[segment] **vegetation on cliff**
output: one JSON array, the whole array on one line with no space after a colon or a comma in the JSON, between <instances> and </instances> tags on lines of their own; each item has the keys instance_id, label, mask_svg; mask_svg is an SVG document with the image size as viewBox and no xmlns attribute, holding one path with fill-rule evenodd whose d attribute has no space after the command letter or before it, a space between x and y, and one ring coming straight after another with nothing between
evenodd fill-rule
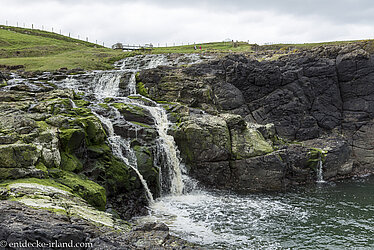
<instances>
[{"instance_id":1,"label":"vegetation on cliff","mask_svg":"<svg viewBox=\"0 0 374 250\"><path fill-rule=\"evenodd\" d=\"M0 26L0 68L22 68L28 71L32 71L41 70L39 71L55 70L61 68L66 68L71 69L76 68L80 68L88 70L101 69L109 69L113 68L113 63L132 54L116 50L111 49L95 44L53 33L45 31L4 26Z\"/></svg>"}]
</instances>

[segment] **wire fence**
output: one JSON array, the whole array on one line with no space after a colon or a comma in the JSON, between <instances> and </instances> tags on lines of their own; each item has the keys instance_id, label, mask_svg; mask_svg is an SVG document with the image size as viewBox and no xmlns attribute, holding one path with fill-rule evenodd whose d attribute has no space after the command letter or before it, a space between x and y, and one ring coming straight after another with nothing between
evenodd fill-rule
<instances>
[{"instance_id":1,"label":"wire fence","mask_svg":"<svg viewBox=\"0 0 374 250\"><path fill-rule=\"evenodd\" d=\"M61 29L50 26L41 25L29 24L25 22L18 22L18 21L13 23L8 21L9 20L5 20L4 25L7 26L11 26L19 28L23 28L39 30L53 33L66 36L72 38L96 44L105 47L106 45L104 41L100 41L96 39L90 39L89 36L83 36L80 34L75 34L71 32L66 32Z\"/></svg>"},{"instance_id":2,"label":"wire fence","mask_svg":"<svg viewBox=\"0 0 374 250\"><path fill-rule=\"evenodd\" d=\"M9 22L8 20L4 20L4 26L10 26L22 28L26 28L45 31L66 36L72 38L92 43L109 48L114 48L115 44L111 45L107 45L104 41L100 41L97 39L93 39L86 35L76 34L69 32L63 31L62 29L51 26L39 25L33 24L29 24L25 22ZM127 46L142 47L146 47L150 45L153 47L164 47L187 46L192 46L207 43L205 42L159 42L157 43L149 43L145 44L133 43L127 43L126 42ZM295 44L295 42L288 41L286 42L264 42L258 44L263 45L286 44ZM228 43L233 42L227 39L223 41ZM247 43L251 43L248 39ZM252 44L256 44L253 41ZM121 43L124 44L126 43Z\"/></svg>"}]
</instances>

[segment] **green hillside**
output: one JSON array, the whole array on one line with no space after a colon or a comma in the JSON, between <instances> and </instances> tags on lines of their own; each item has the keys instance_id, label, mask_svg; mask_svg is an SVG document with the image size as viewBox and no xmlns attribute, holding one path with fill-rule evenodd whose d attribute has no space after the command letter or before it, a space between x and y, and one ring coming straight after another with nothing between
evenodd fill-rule
<instances>
[{"instance_id":1,"label":"green hillside","mask_svg":"<svg viewBox=\"0 0 374 250\"><path fill-rule=\"evenodd\" d=\"M0 69L9 66L15 66L20 65L25 71L34 71L39 70L43 71L54 70L61 68L81 68L86 70L101 69L112 69L114 62L128 56L140 53L140 52L124 52L117 50L113 50L96 44L41 30L29 29L0 25ZM150 52L142 52L155 54L164 53L253 53L267 51L271 51L276 53L275 60L279 55L320 46L337 45L341 45L349 43L365 43L365 47L371 51L374 51L374 45L373 40L361 40L359 41L343 41L319 43L299 44L282 44L262 45L250 44L246 42L217 42L186 45L182 46L160 47L155 48Z\"/></svg>"},{"instance_id":2,"label":"green hillside","mask_svg":"<svg viewBox=\"0 0 374 250\"><path fill-rule=\"evenodd\" d=\"M201 43L180 46L158 47L153 49L152 53L194 53L198 52L211 53L254 53L260 51L291 50L295 50L310 49L315 47L324 46L342 45L346 44L355 43L365 43L372 48L373 44L373 40L356 40L352 41L340 41L328 42L314 43L292 44L280 44L262 45L252 44L245 42L223 42ZM197 49L195 51L194 46L196 45Z\"/></svg>"},{"instance_id":3,"label":"green hillside","mask_svg":"<svg viewBox=\"0 0 374 250\"><path fill-rule=\"evenodd\" d=\"M0 66L23 65L25 70L29 71L42 70L53 70L65 67L70 69L74 68L93 69L109 69L113 67L112 63L131 54L119 51L116 51L99 45L49 32L38 30L19 28L0 25Z\"/></svg>"}]
</instances>

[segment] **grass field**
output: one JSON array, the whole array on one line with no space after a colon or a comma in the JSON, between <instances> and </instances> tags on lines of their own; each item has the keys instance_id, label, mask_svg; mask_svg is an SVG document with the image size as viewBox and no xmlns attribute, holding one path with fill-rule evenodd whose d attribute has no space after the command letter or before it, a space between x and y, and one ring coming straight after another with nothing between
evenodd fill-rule
<instances>
[{"instance_id":1,"label":"grass field","mask_svg":"<svg viewBox=\"0 0 374 250\"><path fill-rule=\"evenodd\" d=\"M116 51L99 45L49 32L44 31L4 26L0 26L0 65L23 65L25 70L30 71L42 70L42 71L58 69L64 67L71 69L74 68L82 68L87 70L94 69L111 69L114 62L132 54L128 52Z\"/></svg>"},{"instance_id":2,"label":"grass field","mask_svg":"<svg viewBox=\"0 0 374 250\"><path fill-rule=\"evenodd\" d=\"M280 44L264 45L260 46L243 42L217 42L187 45L182 46L160 47L155 48L150 52L123 52L119 50L113 50L96 44L45 31L7 26L0 25L0 69L2 65L9 66L22 65L26 71L34 71L38 70L43 71L55 70L61 68L81 68L86 70L103 69L109 69L113 68L113 63L121 59L135 54L146 53L158 54L165 53L255 53L259 51L278 51L286 53L291 50L307 49L320 46L333 45L340 45L349 43L366 42L367 48L374 52L374 40L342 41L318 43L294 44ZM193 46L197 47L196 51Z\"/></svg>"},{"instance_id":3,"label":"grass field","mask_svg":"<svg viewBox=\"0 0 374 250\"><path fill-rule=\"evenodd\" d=\"M258 51L274 50L278 50L283 49L283 50L294 49L309 49L314 47L334 45L342 45L346 44L362 42L366 42L370 45L373 45L373 40L354 40L352 41L341 41L327 42L315 43L293 44L278 44L264 45L260 46L255 44L251 44L244 42L222 42L206 43L192 45L177 46L165 47L158 47L153 49L152 53L156 54L159 53L195 53L199 52L216 53L218 52L223 53L239 53L248 52L250 53ZM197 46L197 50L193 49L195 45ZM200 51L200 45L202 49Z\"/></svg>"},{"instance_id":4,"label":"grass field","mask_svg":"<svg viewBox=\"0 0 374 250\"><path fill-rule=\"evenodd\" d=\"M164 47L158 47L153 49L152 53L156 53L154 54L161 53L197 53L201 51L203 52L212 53L221 52L219 53L241 52L249 52L253 51L252 49L252 45L245 42L213 42L211 43L206 43L187 45L180 46ZM196 46L197 50L194 49L194 46ZM200 47L201 45L201 49L200 51Z\"/></svg>"}]
</instances>

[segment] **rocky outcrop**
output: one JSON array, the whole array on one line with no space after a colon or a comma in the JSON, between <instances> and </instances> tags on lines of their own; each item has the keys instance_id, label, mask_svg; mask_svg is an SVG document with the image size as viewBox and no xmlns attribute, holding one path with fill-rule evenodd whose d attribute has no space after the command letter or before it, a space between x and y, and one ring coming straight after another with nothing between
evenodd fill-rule
<instances>
[{"instance_id":1,"label":"rocky outcrop","mask_svg":"<svg viewBox=\"0 0 374 250\"><path fill-rule=\"evenodd\" d=\"M145 206L147 202L144 191L136 173L128 166L113 155L110 148L106 143L107 134L98 118L87 107L90 103L80 98L72 90L60 90L48 82L39 80L25 80L18 82L10 82L7 86L3 86L0 92L0 113L2 117L0 121L0 181L29 178L50 179L72 189L74 193L83 198L90 204L101 210L109 209L115 207L120 208L118 212L123 218L129 218L136 214L146 214ZM120 204L129 204L124 207Z\"/></svg>"},{"instance_id":2,"label":"rocky outcrop","mask_svg":"<svg viewBox=\"0 0 374 250\"><path fill-rule=\"evenodd\" d=\"M70 199L62 202L64 203L56 203L62 207L58 207L52 203L51 198L42 200L46 203L30 203L33 199L28 200L23 196L21 201L4 201L0 202L0 223L2 226L0 229L0 236L2 240L3 247L9 247L9 249L26 248L32 248L22 244L38 244L45 249L65 248L88 249L140 249L149 248L172 249L196 249L194 246L171 235L168 228L164 224L156 223L148 223L131 228L129 225L117 219L113 218L110 214L100 213L89 207L83 203L74 203L78 200L75 196L65 197ZM55 189L54 192L55 196L62 196L67 195L66 191ZM40 205L49 206L48 209L36 209L31 206ZM43 196L50 194L50 190L44 188L37 191L44 190ZM52 204L58 211L50 211ZM53 201L60 201L57 197L53 197ZM24 186L23 189L31 187ZM16 186L20 189L21 185ZM41 202L42 198L37 201Z\"/></svg>"},{"instance_id":3,"label":"rocky outcrop","mask_svg":"<svg viewBox=\"0 0 374 250\"><path fill-rule=\"evenodd\" d=\"M352 174L353 162L349 160L351 153L348 143L341 137L308 140L301 143L292 143L283 141L276 135L274 126L270 124L260 125L246 122L240 115L224 114L217 116L205 114L192 114L183 118L174 134L176 142L189 169L189 174L207 186L222 189L231 189L245 191L279 190L294 185L299 185L316 181L318 160L323 162L325 178L339 178Z\"/></svg>"},{"instance_id":4,"label":"rocky outcrop","mask_svg":"<svg viewBox=\"0 0 374 250\"><path fill-rule=\"evenodd\" d=\"M205 63L178 68L172 67L145 70L138 75L137 80L151 99L182 103L191 109L201 109L200 117L191 116L186 120L182 119L176 137L179 148L193 175L204 183L218 187L234 185L235 180L243 180L234 189L240 189L248 183L254 183L254 179L258 178L260 184L253 184L253 189L276 189L282 186L315 181L315 170L310 161L310 153L316 148L322 150L327 148L323 166L325 179L332 179L373 170L371 166L373 158L371 132L373 116L371 86L374 82L373 54L369 43L357 43L341 46L324 46L285 56L273 61L259 61L245 55L233 54ZM226 113L238 115L246 122L231 129L229 122L221 116ZM273 138L269 140L260 128L252 129L251 124L273 125ZM263 151L263 154L256 154L256 140L260 142L261 148L269 148L250 131L258 131L272 149Z\"/></svg>"},{"instance_id":5,"label":"rocky outcrop","mask_svg":"<svg viewBox=\"0 0 374 250\"><path fill-rule=\"evenodd\" d=\"M90 109L91 102L83 99L74 91L66 89L59 89L48 81L57 75L46 73L35 78L11 80L6 84L0 86L0 177L0 225L0 237L9 244L24 241L44 243L55 242L72 244L79 243L90 243L80 249L140 249L155 247L166 249L193 248L191 244L170 235L167 226L158 223L138 225L132 229L129 223L123 220L138 215L146 215L148 202L138 174L130 167L130 163L116 157L107 143L109 129ZM108 115L118 115L123 121L125 116L128 123L117 122L112 128L128 137L135 138L130 146L134 149L138 167L156 198L160 192L159 173L154 164L153 151L154 143L157 133L154 127L154 121L148 110L142 109L135 105L119 103L111 99L94 109L99 113ZM119 111L112 114L111 110Z\"/></svg>"},{"instance_id":6,"label":"rocky outcrop","mask_svg":"<svg viewBox=\"0 0 374 250\"><path fill-rule=\"evenodd\" d=\"M179 242L170 236L165 225L149 224L129 230L121 220L146 213L147 198L137 171L144 177L153 196L157 197L169 187L161 186L160 174L165 164L165 153L160 150L158 110L152 108L162 104L172 122L169 132L174 137L189 174L207 187L245 191L271 191L316 181L318 168L322 166L324 179L331 180L373 170L372 165L374 139L372 135L374 114L371 86L374 82L373 56L365 43L339 47L323 47L285 56L273 61L258 61L248 56L236 54L223 56L202 64L175 66L165 66L143 71L136 75L136 89L143 96L110 97L92 105L89 94L84 99L73 91L58 88L48 80L66 79L66 69L53 73L29 74L28 79L8 80L0 76L0 195L0 208L8 209L9 213L2 213L2 219L11 221L0 233L6 240L41 237L44 241L52 239L92 242L96 248L148 248L152 246L168 247ZM29 214L31 219L22 223L22 227L35 229L38 221L50 216L52 229L48 234L45 227L40 227L41 234L29 234L27 230L18 230L23 213ZM97 88L91 82L98 75L82 74L79 88ZM127 73L119 79L119 88L125 93L124 79L135 76ZM119 149L109 147L112 140L118 140L119 136L127 140L117 142ZM61 227L72 228L73 236L61 232ZM99 76L103 81L114 72Z\"/></svg>"}]
</instances>

